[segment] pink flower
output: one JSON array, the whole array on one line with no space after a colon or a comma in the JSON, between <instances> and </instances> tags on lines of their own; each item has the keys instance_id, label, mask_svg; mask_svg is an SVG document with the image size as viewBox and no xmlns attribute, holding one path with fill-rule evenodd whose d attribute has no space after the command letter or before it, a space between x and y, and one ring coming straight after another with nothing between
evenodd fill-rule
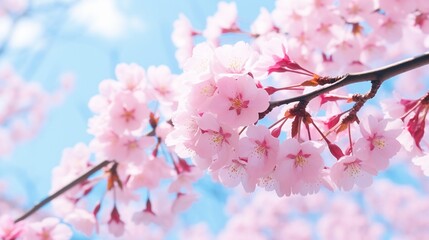
<instances>
[{"instance_id":1,"label":"pink flower","mask_svg":"<svg viewBox=\"0 0 429 240\"><path fill-rule=\"evenodd\" d=\"M265 8L263 6L260 10L260 11L259 15L252 24L250 28L251 28L251 33L256 36L264 35L269 33L270 32L278 30L274 25L270 12Z\"/></svg>"},{"instance_id":2,"label":"pink flower","mask_svg":"<svg viewBox=\"0 0 429 240\"><path fill-rule=\"evenodd\" d=\"M362 123L360 124L360 128L363 138L358 139L354 146L357 155L369 165L378 171L383 170L387 168L389 163L389 159L393 157L400 149L401 145L397 139L402 130L401 128L392 128L388 129L387 124L390 123L386 120L379 120L373 116L371 114L368 118L368 125L366 126Z\"/></svg>"},{"instance_id":3,"label":"pink flower","mask_svg":"<svg viewBox=\"0 0 429 240\"><path fill-rule=\"evenodd\" d=\"M145 224L154 223L158 220L158 216L153 212L152 208L152 204L149 198L148 198L146 202L146 208L141 211L134 213L132 219L136 224L144 223Z\"/></svg>"},{"instance_id":4,"label":"pink flower","mask_svg":"<svg viewBox=\"0 0 429 240\"><path fill-rule=\"evenodd\" d=\"M121 134L124 130L128 130L132 131L140 128L144 122L148 119L149 112L144 102L139 99L132 93L120 92L122 93L117 94L114 99L109 111L110 117L109 122L109 126L117 133Z\"/></svg>"},{"instance_id":5,"label":"pink flower","mask_svg":"<svg viewBox=\"0 0 429 240\"><path fill-rule=\"evenodd\" d=\"M111 213L110 218L110 219L108 222L108 231L116 237L119 237L123 235L125 231L125 223L121 220L120 215L116 207L117 206L114 206Z\"/></svg>"},{"instance_id":6,"label":"pink flower","mask_svg":"<svg viewBox=\"0 0 429 240\"><path fill-rule=\"evenodd\" d=\"M176 214L177 214L186 210L197 200L198 196L197 194L193 193L180 193L180 191L177 195L177 196L172 205L172 212Z\"/></svg>"},{"instance_id":7,"label":"pink flower","mask_svg":"<svg viewBox=\"0 0 429 240\"><path fill-rule=\"evenodd\" d=\"M209 167L213 170L216 170L224 166L225 162L231 159L232 152L234 148L238 146L238 136L237 132L232 130L230 127L220 124L217 120L212 114L206 113L198 120L199 127L201 130L201 132L195 140L196 141L194 149L196 154L201 158L206 159L206 163L199 165L204 162L199 159L199 161L195 161L198 167L203 168L203 169ZM195 156L193 159L195 160Z\"/></svg>"},{"instance_id":8,"label":"pink flower","mask_svg":"<svg viewBox=\"0 0 429 240\"><path fill-rule=\"evenodd\" d=\"M281 143L278 158L278 162L274 172L274 176L280 184L280 189L282 193L288 196L292 193L303 192L308 192L301 188L311 185L318 185L321 180L322 175L322 171L324 164L321 155L323 149L320 144L312 141L306 141L302 143L298 142L295 138L290 138Z\"/></svg>"},{"instance_id":9,"label":"pink flower","mask_svg":"<svg viewBox=\"0 0 429 240\"><path fill-rule=\"evenodd\" d=\"M253 80L247 76L241 76L236 79L227 77L220 78L217 83L218 89L218 94L214 97L212 107L214 113L218 114L220 121L233 127L236 127L255 123L259 117L259 113L267 109L269 105L269 97L266 91L257 87Z\"/></svg>"},{"instance_id":10,"label":"pink flower","mask_svg":"<svg viewBox=\"0 0 429 240\"><path fill-rule=\"evenodd\" d=\"M155 142L154 138L145 136L138 138L131 136L122 136L119 141L114 148L115 148L114 155L116 160L121 161L136 162L140 162L148 158L147 154L145 150L153 146Z\"/></svg>"},{"instance_id":11,"label":"pink flower","mask_svg":"<svg viewBox=\"0 0 429 240\"><path fill-rule=\"evenodd\" d=\"M173 171L170 166L166 163L166 159L161 156L157 157L152 157L145 161L141 164L135 166L133 165L128 167L129 181L127 182L127 186L132 189L137 189L145 187L149 189L153 189L159 186L160 181L164 179L171 178L173 175Z\"/></svg>"},{"instance_id":12,"label":"pink flower","mask_svg":"<svg viewBox=\"0 0 429 240\"><path fill-rule=\"evenodd\" d=\"M75 209L75 210L67 215L63 220L69 223L78 231L84 234L89 237L93 232L97 223L94 214L88 212L82 209Z\"/></svg>"},{"instance_id":13,"label":"pink flower","mask_svg":"<svg viewBox=\"0 0 429 240\"><path fill-rule=\"evenodd\" d=\"M220 47L216 48L214 53L217 61L213 62L213 72L216 74L232 76L235 75L242 75L246 74L250 72L253 65L257 59L258 55L252 48L249 44L241 41L233 45L223 45Z\"/></svg>"},{"instance_id":14,"label":"pink flower","mask_svg":"<svg viewBox=\"0 0 429 240\"><path fill-rule=\"evenodd\" d=\"M247 162L233 159L232 163L222 168L217 172L218 176L220 182L226 186L230 187L234 187L241 183L246 192L254 192L258 179L254 176L250 176L247 171L246 166Z\"/></svg>"},{"instance_id":15,"label":"pink flower","mask_svg":"<svg viewBox=\"0 0 429 240\"><path fill-rule=\"evenodd\" d=\"M349 156L347 155L342 157L332 166L330 175L332 180L336 185L340 189L346 190L347 191L352 189L354 185L356 185L361 188L367 187L372 184L372 177L377 174L376 170L372 168L372 166L368 165L366 161L362 161L355 156Z\"/></svg>"},{"instance_id":16,"label":"pink flower","mask_svg":"<svg viewBox=\"0 0 429 240\"><path fill-rule=\"evenodd\" d=\"M192 54L193 40L193 36L197 33L195 33L189 20L184 14L180 14L178 19L173 22L174 29L171 37L174 45L177 47L176 58L182 67L185 62Z\"/></svg>"},{"instance_id":17,"label":"pink flower","mask_svg":"<svg viewBox=\"0 0 429 240\"><path fill-rule=\"evenodd\" d=\"M62 240L69 240L72 236L72 231L67 225L60 223L58 219L54 218L44 218L41 222L37 222L29 224L25 230L23 234L23 239L28 240L45 240L49 239Z\"/></svg>"},{"instance_id":18,"label":"pink flower","mask_svg":"<svg viewBox=\"0 0 429 240\"><path fill-rule=\"evenodd\" d=\"M145 72L143 68L136 64L119 64L116 66L115 73L117 78L120 83L125 90L134 91L138 89L143 87L143 85L145 78Z\"/></svg>"},{"instance_id":19,"label":"pink flower","mask_svg":"<svg viewBox=\"0 0 429 240\"><path fill-rule=\"evenodd\" d=\"M175 80L175 76L173 75L168 67L164 65L156 66L150 66L147 71L148 79L151 84L147 94L154 95L155 99L161 102L161 103L174 101L177 96L177 91L180 89L178 84L179 82Z\"/></svg>"},{"instance_id":20,"label":"pink flower","mask_svg":"<svg viewBox=\"0 0 429 240\"><path fill-rule=\"evenodd\" d=\"M23 224L21 223L14 223L14 221L10 216L6 214L2 215L1 217L0 215L0 239L5 240L11 240L18 239L18 237L20 237L23 230Z\"/></svg>"},{"instance_id":21,"label":"pink flower","mask_svg":"<svg viewBox=\"0 0 429 240\"><path fill-rule=\"evenodd\" d=\"M261 177L265 176L271 172L274 168L277 162L277 157L279 146L279 140L271 135L271 134L267 127L259 125L259 126L250 125L246 132L246 137L240 139L239 144L238 154L240 159L246 162L246 170L249 175L257 177Z\"/></svg>"},{"instance_id":22,"label":"pink flower","mask_svg":"<svg viewBox=\"0 0 429 240\"><path fill-rule=\"evenodd\" d=\"M236 20L237 22L237 8L234 2L229 3L223 2L218 2L218 9L215 15L207 18L207 24L206 28L203 32L203 36L211 43L214 45L217 45L218 39L222 33L227 32L232 32L237 31Z\"/></svg>"}]
</instances>

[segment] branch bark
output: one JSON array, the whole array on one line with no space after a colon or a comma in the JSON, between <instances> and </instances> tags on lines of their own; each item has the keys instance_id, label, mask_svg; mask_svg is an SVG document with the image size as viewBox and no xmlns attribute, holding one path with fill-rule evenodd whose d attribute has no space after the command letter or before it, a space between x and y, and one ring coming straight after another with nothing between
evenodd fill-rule
<instances>
[{"instance_id":1,"label":"branch bark","mask_svg":"<svg viewBox=\"0 0 429 240\"><path fill-rule=\"evenodd\" d=\"M113 161L107 160L105 160L92 168L85 173L68 184L51 195L47 197L40 202L27 212L23 215L15 220L14 222L17 223L27 218L33 214L41 208L59 196L72 188L88 178L93 174L98 171Z\"/></svg>"},{"instance_id":2,"label":"branch bark","mask_svg":"<svg viewBox=\"0 0 429 240\"><path fill-rule=\"evenodd\" d=\"M427 52L422 55L397 62L380 68L368 71L356 73L348 74L339 77L331 78L334 79L340 79L335 82L327 86L306 94L299 96L287 99L276 101L270 102L269 108L262 114L264 116L270 112L276 107L294 102L303 101L307 101L307 102L320 95L341 87L351 84L360 82L375 81L380 81L381 83L388 79L403 73L420 67L429 64L429 52Z\"/></svg>"}]
</instances>

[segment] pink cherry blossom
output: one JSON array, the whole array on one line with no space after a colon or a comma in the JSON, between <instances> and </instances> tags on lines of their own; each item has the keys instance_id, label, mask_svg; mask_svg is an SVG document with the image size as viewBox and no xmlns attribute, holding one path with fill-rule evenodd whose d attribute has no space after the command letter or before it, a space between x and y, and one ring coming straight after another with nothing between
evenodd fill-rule
<instances>
[{"instance_id":1,"label":"pink cherry blossom","mask_svg":"<svg viewBox=\"0 0 429 240\"><path fill-rule=\"evenodd\" d=\"M21 234L23 230L24 225L21 223L14 223L12 217L6 214L2 214L2 216L0 216L0 239L9 240L17 239Z\"/></svg>"},{"instance_id":2,"label":"pink cherry blossom","mask_svg":"<svg viewBox=\"0 0 429 240\"><path fill-rule=\"evenodd\" d=\"M110 108L109 114L110 114L109 124L114 131L121 134L124 130L129 130L131 131L140 128L149 115L149 111L144 103L134 95L131 93L120 93L115 97L113 102Z\"/></svg>"},{"instance_id":3,"label":"pink cherry blossom","mask_svg":"<svg viewBox=\"0 0 429 240\"><path fill-rule=\"evenodd\" d=\"M81 209L75 209L74 211L70 213L64 218L65 222L69 223L78 231L84 234L89 237L93 233L97 223L97 221L95 218L94 214L88 212L88 211Z\"/></svg>"},{"instance_id":4,"label":"pink cherry blossom","mask_svg":"<svg viewBox=\"0 0 429 240\"><path fill-rule=\"evenodd\" d=\"M72 237L72 232L68 226L59 222L59 220L55 218L45 218L40 222L36 222L29 224L23 233L23 239L28 240L41 240L50 239L67 240Z\"/></svg>"},{"instance_id":5,"label":"pink cherry blossom","mask_svg":"<svg viewBox=\"0 0 429 240\"><path fill-rule=\"evenodd\" d=\"M198 195L194 193L180 193L180 191L177 195L177 196L172 205L172 211L173 213L177 213L182 212L186 210L198 199Z\"/></svg>"},{"instance_id":6,"label":"pink cherry blossom","mask_svg":"<svg viewBox=\"0 0 429 240\"><path fill-rule=\"evenodd\" d=\"M258 120L259 113L265 110L268 106L269 97L266 91L257 87L253 80L249 77L243 76L236 79L228 77L224 77L218 80L217 84L218 88L218 94L214 97L212 108L214 113L218 114L218 118L223 122L233 127L252 124Z\"/></svg>"},{"instance_id":7,"label":"pink cherry blossom","mask_svg":"<svg viewBox=\"0 0 429 240\"><path fill-rule=\"evenodd\" d=\"M220 76L225 75L230 76L239 75L243 75L251 72L252 67L256 60L258 56L256 52L252 49L250 45L242 41L240 41L233 45L224 45L215 49L214 54L217 60L213 64L213 72Z\"/></svg>"},{"instance_id":8,"label":"pink cherry blossom","mask_svg":"<svg viewBox=\"0 0 429 240\"><path fill-rule=\"evenodd\" d=\"M365 128L364 124L360 124L360 128L363 138L358 139L355 145L356 154L368 164L377 170L383 170L387 168L389 163L389 159L393 157L400 149L400 142L396 139L399 135L403 129L387 129L388 120L378 120L374 116L370 115L368 118L368 126Z\"/></svg>"},{"instance_id":9,"label":"pink cherry blossom","mask_svg":"<svg viewBox=\"0 0 429 240\"><path fill-rule=\"evenodd\" d=\"M246 170L248 174L254 177L262 177L266 175L272 171L277 162L277 158L279 146L279 142L277 138L273 137L270 132L266 127L262 126L256 126L250 125L246 132L246 137L241 138L239 142L238 154L240 159L246 161Z\"/></svg>"},{"instance_id":10,"label":"pink cherry blossom","mask_svg":"<svg viewBox=\"0 0 429 240\"><path fill-rule=\"evenodd\" d=\"M352 189L354 185L355 185L361 188L367 187L371 185L373 176L375 176L377 172L372 166L368 164L368 161L361 160L355 156L349 156L347 155L342 157L331 167L331 171L330 175L333 181L339 189L342 189L347 191Z\"/></svg>"},{"instance_id":11,"label":"pink cherry blossom","mask_svg":"<svg viewBox=\"0 0 429 240\"><path fill-rule=\"evenodd\" d=\"M145 81L145 72L143 68L136 64L118 64L115 70L116 76L122 87L127 90L132 91L138 90L143 88Z\"/></svg>"},{"instance_id":12,"label":"pink cherry blossom","mask_svg":"<svg viewBox=\"0 0 429 240\"><path fill-rule=\"evenodd\" d=\"M196 141L194 149L197 156L193 157L194 162L195 161L198 167L205 168L209 168L213 170L216 170L223 166L227 161L231 159L232 154L234 150L238 145L238 135L236 131L234 131L228 126L220 124L214 116L210 114L204 114L198 121L199 127L201 130L201 132L195 140ZM207 160L198 159L196 162L196 158L202 158Z\"/></svg>"},{"instance_id":13,"label":"pink cherry blossom","mask_svg":"<svg viewBox=\"0 0 429 240\"><path fill-rule=\"evenodd\" d=\"M108 228L109 232L115 236L115 237L119 237L123 235L125 231L125 224L121 219L119 212L116 207L117 206L114 206L110 215L110 218L108 222Z\"/></svg>"},{"instance_id":14,"label":"pink cherry blossom","mask_svg":"<svg viewBox=\"0 0 429 240\"><path fill-rule=\"evenodd\" d=\"M277 162L278 161L274 175L280 185L280 191L288 196L292 193L301 192L306 192L300 189L306 185L318 184L322 176L322 169L324 165L321 155L323 149L321 145L315 142L307 141L300 143L297 139L291 138L281 143Z\"/></svg>"}]
</instances>

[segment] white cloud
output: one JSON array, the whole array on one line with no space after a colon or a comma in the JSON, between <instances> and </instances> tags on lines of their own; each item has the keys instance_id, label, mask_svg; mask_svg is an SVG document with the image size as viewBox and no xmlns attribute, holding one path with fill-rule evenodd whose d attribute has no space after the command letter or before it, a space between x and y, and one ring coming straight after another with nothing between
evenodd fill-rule
<instances>
[{"instance_id":1,"label":"white cloud","mask_svg":"<svg viewBox=\"0 0 429 240\"><path fill-rule=\"evenodd\" d=\"M10 40L10 46L13 48L19 48L30 47L30 46L34 47L35 42L37 42L42 36L43 32L43 28L41 24L37 21L32 19L22 19L15 25Z\"/></svg>"},{"instance_id":2,"label":"white cloud","mask_svg":"<svg viewBox=\"0 0 429 240\"><path fill-rule=\"evenodd\" d=\"M131 26L135 26L135 18L128 18L124 13L120 11L115 0L83 0L77 4L70 9L70 15L73 21L79 24L83 25L87 28L89 32L108 38L117 38L124 34L126 29ZM141 27L141 24L138 25Z\"/></svg>"}]
</instances>

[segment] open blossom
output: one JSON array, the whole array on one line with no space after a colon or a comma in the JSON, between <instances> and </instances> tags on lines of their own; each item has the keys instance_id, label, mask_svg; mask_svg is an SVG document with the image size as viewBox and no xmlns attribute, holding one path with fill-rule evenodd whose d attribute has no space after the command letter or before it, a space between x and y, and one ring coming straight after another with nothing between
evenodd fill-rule
<instances>
[{"instance_id":1,"label":"open blossom","mask_svg":"<svg viewBox=\"0 0 429 240\"><path fill-rule=\"evenodd\" d=\"M218 88L218 94L214 97L212 107L213 112L217 114L219 119L226 124L230 125L231 127L235 127L252 124L257 121L259 117L259 113L267 109L269 105L269 97L266 91L257 87L253 79L247 76L243 76L236 78L224 77L218 80L217 84Z\"/></svg>"},{"instance_id":2,"label":"open blossom","mask_svg":"<svg viewBox=\"0 0 429 240\"><path fill-rule=\"evenodd\" d=\"M71 239L72 235L72 231L67 225L60 223L58 219L54 218L46 218L39 222L35 222L28 225L23 233L23 240L45 240L49 239L62 240L66 240Z\"/></svg>"},{"instance_id":3,"label":"open blossom","mask_svg":"<svg viewBox=\"0 0 429 240\"><path fill-rule=\"evenodd\" d=\"M2 216L0 216L0 239L9 240L17 239L21 234L23 230L23 226L24 227L22 223L14 223L14 221L10 216L6 214L2 214Z\"/></svg>"},{"instance_id":4,"label":"open blossom","mask_svg":"<svg viewBox=\"0 0 429 240\"><path fill-rule=\"evenodd\" d=\"M271 135L270 131L264 126L258 126L250 125L246 132L246 137L241 138L239 142L239 147L238 152L239 158L247 162L246 169L249 175L256 177L261 177L266 175L271 172L276 164L277 160L277 156L279 147L279 140Z\"/></svg>"},{"instance_id":5,"label":"open blossom","mask_svg":"<svg viewBox=\"0 0 429 240\"><path fill-rule=\"evenodd\" d=\"M116 237L119 237L123 235L125 231L125 223L121 220L119 212L116 206L114 206L110 215L110 218L108 222L108 231Z\"/></svg>"},{"instance_id":6,"label":"open blossom","mask_svg":"<svg viewBox=\"0 0 429 240\"><path fill-rule=\"evenodd\" d=\"M218 10L215 15L207 18L207 25L205 31L204 29L203 35L208 41L214 45L218 45L218 39L222 33L227 32L233 32L237 30L236 21L237 23L237 8L234 2L229 3L223 2L219 2L218 6Z\"/></svg>"},{"instance_id":7,"label":"open blossom","mask_svg":"<svg viewBox=\"0 0 429 240\"><path fill-rule=\"evenodd\" d=\"M134 91L143 88L145 83L145 72L143 68L136 64L119 64L116 66L115 73L117 78L123 88L130 91Z\"/></svg>"},{"instance_id":8,"label":"open blossom","mask_svg":"<svg viewBox=\"0 0 429 240\"><path fill-rule=\"evenodd\" d=\"M225 163L231 159L234 150L238 145L238 133L234 131L228 126L219 123L215 117L212 114L206 113L197 121L201 132L196 139L196 141L194 149L197 156L193 157L193 159L197 166L204 169L209 167L213 170L216 170L225 165Z\"/></svg>"},{"instance_id":9,"label":"open blossom","mask_svg":"<svg viewBox=\"0 0 429 240\"><path fill-rule=\"evenodd\" d=\"M312 141L306 141L302 143L293 138L281 143L278 158L278 162L274 172L274 176L280 184L280 193L284 194L288 196L292 193L305 192L305 185L317 184L321 181L322 175L322 171L324 164L321 155L323 149L321 145Z\"/></svg>"},{"instance_id":10,"label":"open blossom","mask_svg":"<svg viewBox=\"0 0 429 240\"><path fill-rule=\"evenodd\" d=\"M372 183L372 179L377 173L375 169L365 161L360 159L355 156L348 156L348 155L340 158L331 168L331 173L330 175L332 180L336 185L340 189L346 190L347 191L352 189L354 185L356 185L361 188L368 187Z\"/></svg>"},{"instance_id":11,"label":"open blossom","mask_svg":"<svg viewBox=\"0 0 429 240\"><path fill-rule=\"evenodd\" d=\"M226 186L231 187L235 187L241 183L246 192L254 192L257 182L258 184L258 179L254 176L250 175L247 170L247 162L243 160L237 159L233 159L230 164L222 168L216 172L218 175L219 181Z\"/></svg>"},{"instance_id":12,"label":"open blossom","mask_svg":"<svg viewBox=\"0 0 429 240\"><path fill-rule=\"evenodd\" d=\"M129 130L130 131L134 130L139 129L148 117L149 116L149 112L144 102L131 93L121 92L115 96L114 100L111 106L109 111L110 115L109 124L112 129L116 132L120 134L125 130Z\"/></svg>"},{"instance_id":13,"label":"open blossom","mask_svg":"<svg viewBox=\"0 0 429 240\"><path fill-rule=\"evenodd\" d=\"M363 137L358 140L355 145L356 154L358 154L360 158L365 160L368 164L378 171L383 170L387 168L389 163L389 159L393 157L400 149L401 146L399 142L396 138L398 137L402 130L399 128L393 128L387 129L388 120L377 120L374 116L370 115L368 118L368 125L360 124L360 129Z\"/></svg>"},{"instance_id":14,"label":"open blossom","mask_svg":"<svg viewBox=\"0 0 429 240\"><path fill-rule=\"evenodd\" d=\"M82 209L75 209L74 211L70 213L64 218L65 222L72 224L75 229L89 237L93 232L95 229L97 222L96 218L95 218L94 214Z\"/></svg>"},{"instance_id":15,"label":"open blossom","mask_svg":"<svg viewBox=\"0 0 429 240\"><path fill-rule=\"evenodd\" d=\"M227 76L248 74L250 72L253 65L257 59L258 55L252 48L249 44L241 41L233 45L229 45L227 44L220 47L216 48L214 52L216 59L213 63L213 72L221 76L225 74Z\"/></svg>"}]
</instances>

